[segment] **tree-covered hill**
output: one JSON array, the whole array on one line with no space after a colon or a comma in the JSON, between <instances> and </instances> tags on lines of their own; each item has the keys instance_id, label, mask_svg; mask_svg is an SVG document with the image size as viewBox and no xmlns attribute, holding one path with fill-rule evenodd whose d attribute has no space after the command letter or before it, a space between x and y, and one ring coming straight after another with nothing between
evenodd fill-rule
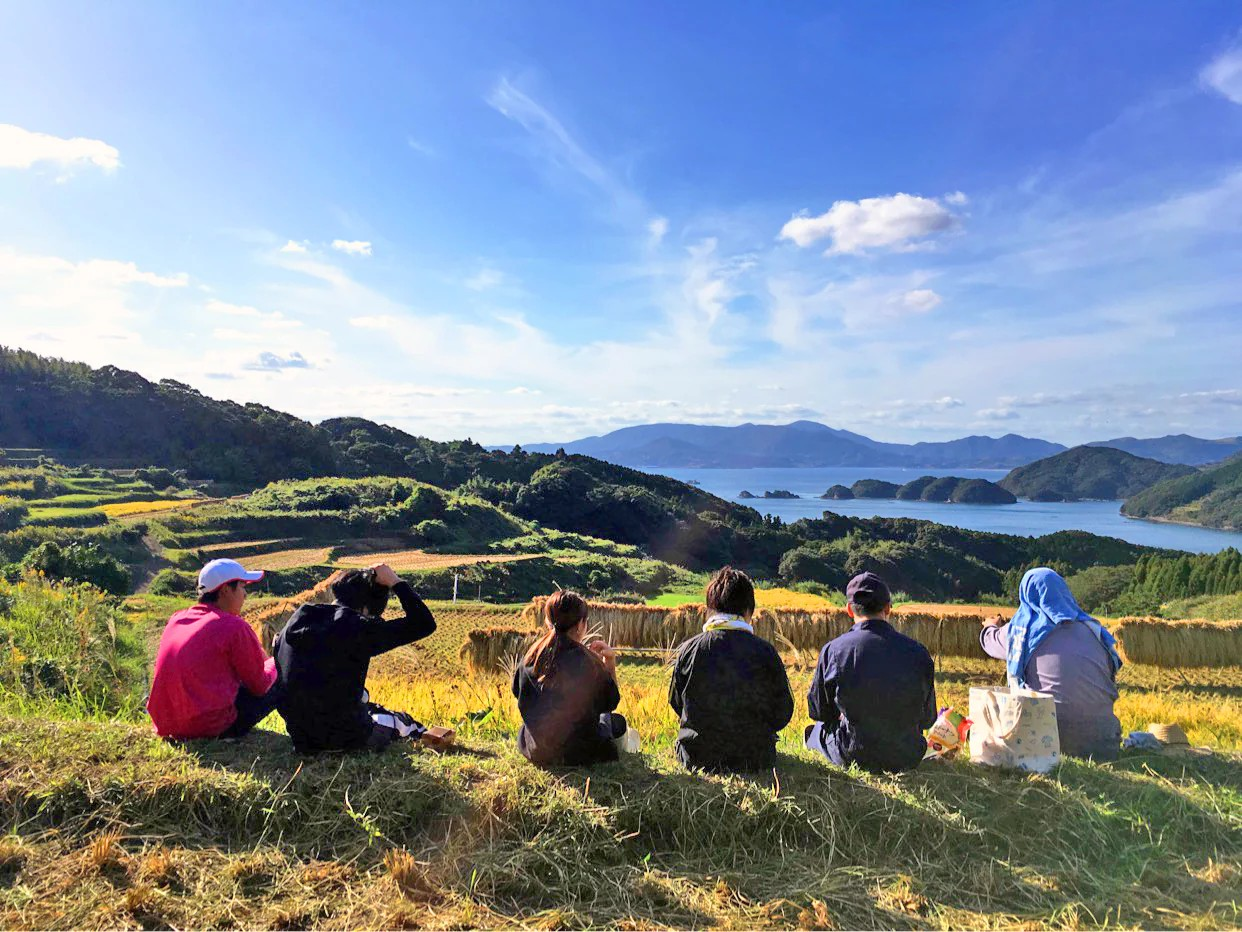
<instances>
[{"instance_id":1,"label":"tree-covered hill","mask_svg":"<svg viewBox=\"0 0 1242 932\"><path fill-rule=\"evenodd\" d=\"M1156 484L1136 494L1125 502L1122 509L1123 513L1132 517L1163 519L1224 529L1242 529L1242 453L1212 468Z\"/></svg>"},{"instance_id":2,"label":"tree-covered hill","mask_svg":"<svg viewBox=\"0 0 1242 932\"><path fill-rule=\"evenodd\" d=\"M1170 464L1143 458L1112 448L1080 446L1013 470L999 482L1000 486L1017 496L1035 501L1115 500L1127 498L1160 481L1194 474L1195 470L1189 466Z\"/></svg>"},{"instance_id":3,"label":"tree-covered hill","mask_svg":"<svg viewBox=\"0 0 1242 932\"><path fill-rule=\"evenodd\" d=\"M322 432L309 423L267 407L212 399L184 384L167 379L155 384L135 373L108 366L96 369L84 364L41 357L33 353L0 346L0 447L39 448L63 461L123 466L155 466L186 470L188 476L238 484L259 484L276 479L334 474L336 468L335 455Z\"/></svg>"}]
</instances>

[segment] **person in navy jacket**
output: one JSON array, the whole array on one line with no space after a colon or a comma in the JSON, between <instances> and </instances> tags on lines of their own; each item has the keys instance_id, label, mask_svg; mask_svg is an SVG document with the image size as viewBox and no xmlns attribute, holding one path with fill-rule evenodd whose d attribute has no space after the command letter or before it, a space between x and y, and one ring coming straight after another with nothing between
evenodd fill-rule
<instances>
[{"instance_id":1,"label":"person in navy jacket","mask_svg":"<svg viewBox=\"0 0 1242 932\"><path fill-rule=\"evenodd\" d=\"M868 572L854 577L846 587L847 610L855 622L851 629L823 647L808 695L809 714L815 723L806 729L805 745L843 768L855 763L871 772L912 770L923 758L927 745L922 732L933 724L937 715L933 660L923 644L896 631L887 620L891 610L891 596L887 585L879 576Z\"/></svg>"}]
</instances>

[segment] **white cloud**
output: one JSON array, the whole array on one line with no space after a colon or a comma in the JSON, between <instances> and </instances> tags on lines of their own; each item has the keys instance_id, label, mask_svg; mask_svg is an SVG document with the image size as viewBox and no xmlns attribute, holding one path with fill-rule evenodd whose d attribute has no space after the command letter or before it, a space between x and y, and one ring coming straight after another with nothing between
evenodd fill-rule
<instances>
[{"instance_id":1,"label":"white cloud","mask_svg":"<svg viewBox=\"0 0 1242 932\"><path fill-rule=\"evenodd\" d=\"M791 349L805 349L812 344L820 345L833 334L817 332L817 325L837 323L847 331L856 333L878 328L890 328L899 321L929 313L942 302L940 295L925 286L933 276L928 271L917 271L907 275L865 277L829 282L817 288L809 287L798 279L777 277L768 281L770 296L769 336L777 343Z\"/></svg>"},{"instance_id":2,"label":"white cloud","mask_svg":"<svg viewBox=\"0 0 1242 932\"><path fill-rule=\"evenodd\" d=\"M368 241L348 241L340 239L336 239L332 241L332 248L349 255L362 256L372 256L372 243Z\"/></svg>"},{"instance_id":3,"label":"white cloud","mask_svg":"<svg viewBox=\"0 0 1242 932\"><path fill-rule=\"evenodd\" d=\"M0 168L26 169L42 162L53 162L66 169L88 164L93 165L107 171L115 170L120 164L118 150L105 142L81 137L63 138L32 131L10 124L0 124Z\"/></svg>"},{"instance_id":4,"label":"white cloud","mask_svg":"<svg viewBox=\"0 0 1242 932\"><path fill-rule=\"evenodd\" d=\"M991 408L989 409L982 409L977 412L977 416L983 420L994 421L1011 420L1018 419L1020 416L1017 412L1007 408Z\"/></svg>"},{"instance_id":5,"label":"white cloud","mask_svg":"<svg viewBox=\"0 0 1242 932\"><path fill-rule=\"evenodd\" d=\"M506 280L504 273L497 269L485 267L475 274L463 281L463 285L470 290L479 291L489 290L505 284Z\"/></svg>"},{"instance_id":6,"label":"white cloud","mask_svg":"<svg viewBox=\"0 0 1242 932\"><path fill-rule=\"evenodd\" d=\"M652 244L657 245L662 242L667 234L669 227L669 220L665 217L656 217L649 221L647 228Z\"/></svg>"},{"instance_id":7,"label":"white cloud","mask_svg":"<svg viewBox=\"0 0 1242 932\"><path fill-rule=\"evenodd\" d=\"M1183 393L1177 396L1179 400L1198 403L1220 404L1234 406L1242 406L1242 389L1225 389L1221 390L1202 391Z\"/></svg>"},{"instance_id":8,"label":"white cloud","mask_svg":"<svg viewBox=\"0 0 1242 932\"><path fill-rule=\"evenodd\" d=\"M1242 104L1242 47L1235 46L1210 62L1200 73L1200 80L1205 86L1214 90L1236 104Z\"/></svg>"},{"instance_id":9,"label":"white cloud","mask_svg":"<svg viewBox=\"0 0 1242 932\"><path fill-rule=\"evenodd\" d=\"M314 367L300 352L293 352L284 357L272 352L261 352L254 360L243 365L244 369L255 371L279 371L291 369L309 369Z\"/></svg>"},{"instance_id":10,"label":"white cloud","mask_svg":"<svg viewBox=\"0 0 1242 932\"><path fill-rule=\"evenodd\" d=\"M954 206L963 206L967 204L969 200L966 194L960 191L956 191L946 195L943 199L945 203Z\"/></svg>"},{"instance_id":11,"label":"white cloud","mask_svg":"<svg viewBox=\"0 0 1242 932\"><path fill-rule=\"evenodd\" d=\"M306 241L300 241L288 240L285 245L280 248L280 253L293 254L302 254L307 252L307 246Z\"/></svg>"},{"instance_id":12,"label":"white cloud","mask_svg":"<svg viewBox=\"0 0 1242 932\"><path fill-rule=\"evenodd\" d=\"M952 228L957 222L957 217L938 200L900 193L891 196L867 198L857 201L836 201L826 213L818 216L799 215L786 222L779 235L804 248L826 237L831 242L826 254L855 254L878 248L910 249L929 236Z\"/></svg>"},{"instance_id":13,"label":"white cloud","mask_svg":"<svg viewBox=\"0 0 1242 932\"><path fill-rule=\"evenodd\" d=\"M158 288L185 287L189 280L185 273L165 275L140 270L135 263L106 259L91 259L77 262L59 257L33 255L20 253L8 247L0 247L0 279L15 282L23 279L45 283L49 288L49 299L53 299L60 293L58 287L68 284L72 287L118 288L138 284Z\"/></svg>"},{"instance_id":14,"label":"white cloud","mask_svg":"<svg viewBox=\"0 0 1242 932\"><path fill-rule=\"evenodd\" d=\"M205 310L211 315L249 318L256 325L269 330L298 328L302 326L301 321L289 318L279 312L266 312L252 306L234 304L210 298L205 305Z\"/></svg>"},{"instance_id":15,"label":"white cloud","mask_svg":"<svg viewBox=\"0 0 1242 932\"><path fill-rule=\"evenodd\" d=\"M900 302L913 313L927 313L942 303L942 298L934 291L930 289L916 289L906 292Z\"/></svg>"}]
</instances>

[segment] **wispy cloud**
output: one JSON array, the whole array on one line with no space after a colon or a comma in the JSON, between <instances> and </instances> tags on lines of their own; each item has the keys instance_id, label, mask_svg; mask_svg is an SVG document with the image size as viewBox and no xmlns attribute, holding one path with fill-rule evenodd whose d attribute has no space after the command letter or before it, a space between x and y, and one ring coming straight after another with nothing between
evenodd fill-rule
<instances>
[{"instance_id":1,"label":"wispy cloud","mask_svg":"<svg viewBox=\"0 0 1242 932\"><path fill-rule=\"evenodd\" d=\"M1200 80L1202 84L1220 94L1236 104L1242 104L1242 44L1233 47L1213 59L1200 73Z\"/></svg>"},{"instance_id":2,"label":"wispy cloud","mask_svg":"<svg viewBox=\"0 0 1242 932\"><path fill-rule=\"evenodd\" d=\"M79 137L65 138L28 130L12 124L0 124L0 168L26 169L43 162L57 163L63 170L86 165L92 165L106 171L113 171L120 166L119 152L116 148L100 140Z\"/></svg>"},{"instance_id":3,"label":"wispy cloud","mask_svg":"<svg viewBox=\"0 0 1242 932\"><path fill-rule=\"evenodd\" d=\"M300 241L289 240L278 250L282 253L291 254L305 254L308 250L306 241Z\"/></svg>"},{"instance_id":4,"label":"wispy cloud","mask_svg":"<svg viewBox=\"0 0 1242 932\"><path fill-rule=\"evenodd\" d=\"M487 291L498 287L506 283L507 279L504 273L496 268L485 267L463 281L463 285L467 288L474 291Z\"/></svg>"},{"instance_id":5,"label":"wispy cloud","mask_svg":"<svg viewBox=\"0 0 1242 932\"><path fill-rule=\"evenodd\" d=\"M428 157L433 157L437 154L434 148L412 136L407 136L406 141L409 148L413 151L421 155Z\"/></svg>"},{"instance_id":6,"label":"wispy cloud","mask_svg":"<svg viewBox=\"0 0 1242 932\"><path fill-rule=\"evenodd\" d=\"M554 166L578 176L603 195L626 223L644 222L647 213L640 198L582 146L561 120L547 108L505 78L500 78L485 100L495 110L524 129L536 145L540 156Z\"/></svg>"}]
</instances>

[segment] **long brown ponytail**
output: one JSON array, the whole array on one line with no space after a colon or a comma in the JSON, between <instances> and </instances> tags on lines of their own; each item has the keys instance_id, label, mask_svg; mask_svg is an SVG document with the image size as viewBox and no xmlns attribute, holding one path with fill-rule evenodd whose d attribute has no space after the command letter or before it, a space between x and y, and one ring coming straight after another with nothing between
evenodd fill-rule
<instances>
[{"instance_id":1,"label":"long brown ponytail","mask_svg":"<svg viewBox=\"0 0 1242 932\"><path fill-rule=\"evenodd\" d=\"M587 602L576 592L569 590L558 590L547 599L544 608L545 623L548 629L525 654L524 663L532 668L536 681L542 681L554 668L556 659L572 643L568 633L588 617L589 609Z\"/></svg>"}]
</instances>

